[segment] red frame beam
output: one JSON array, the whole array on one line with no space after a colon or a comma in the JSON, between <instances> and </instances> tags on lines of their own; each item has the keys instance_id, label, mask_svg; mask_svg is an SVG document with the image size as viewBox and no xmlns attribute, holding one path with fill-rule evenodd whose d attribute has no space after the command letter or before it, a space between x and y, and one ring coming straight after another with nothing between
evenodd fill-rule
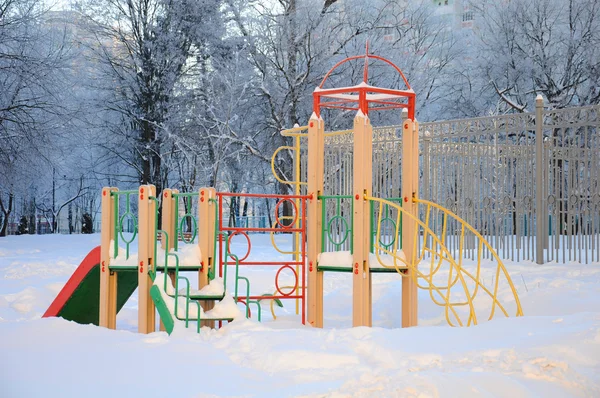
<instances>
[{"instance_id":1,"label":"red frame beam","mask_svg":"<svg viewBox=\"0 0 600 398\"><path fill-rule=\"evenodd\" d=\"M318 87L313 93L313 110L317 117L320 117L321 108L339 109L348 110L360 110L367 116L370 110L378 111L404 108L408 109L408 118L414 120L415 116L415 112L416 96L406 78L400 68L390 61L385 58L373 54L369 54L368 43L365 55L349 57L337 63L334 67L329 70ZM347 62L358 59L364 59L363 83L350 87L324 89L324 84L335 69ZM370 86L368 84L368 73L369 61L370 59L381 61L389 65L400 75L406 86L406 89L400 90ZM397 97L398 100L402 99L406 99L407 103L399 103L387 102L393 98L385 99L385 107L377 107L372 105L383 103L381 99L369 99L369 94L373 93L388 94ZM345 94L358 95L358 99L343 99L332 97L331 96L337 94ZM328 102L322 100L326 98L334 98L337 100ZM349 104L356 104L354 107Z\"/></svg>"},{"instance_id":2,"label":"red frame beam","mask_svg":"<svg viewBox=\"0 0 600 398\"><path fill-rule=\"evenodd\" d=\"M312 197L309 195L287 195L265 194L239 193L217 192L218 204L218 212L219 216L218 233L225 232L236 232L242 234L249 232L292 232L299 233L301 242L306 242L306 214L307 208L306 201ZM293 201L298 199L301 204L300 209L296 209L296 218L293 222L300 221L301 228L262 228L228 227L223 227L223 197L269 198ZM306 245L301 243L301 261L238 261L239 266L300 266L300 275L296 275L296 282L302 294L279 295L265 296L251 296L248 298L252 300L265 299L298 299L301 301L302 315L302 323L305 324L306 318ZM223 277L223 266L228 265L234 265L235 262L223 260L224 256L224 252L223 239L219 239L219 275ZM238 302L246 303L247 297L238 297ZM251 250L251 244L250 245L246 257ZM275 211L279 208L277 205Z\"/></svg>"}]
</instances>

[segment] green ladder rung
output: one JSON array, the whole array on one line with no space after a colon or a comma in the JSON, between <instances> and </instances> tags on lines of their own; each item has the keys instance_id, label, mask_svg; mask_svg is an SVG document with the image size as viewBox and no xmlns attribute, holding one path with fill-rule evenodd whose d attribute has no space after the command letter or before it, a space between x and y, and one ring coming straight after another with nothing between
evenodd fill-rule
<instances>
[{"instance_id":1,"label":"green ladder rung","mask_svg":"<svg viewBox=\"0 0 600 398\"><path fill-rule=\"evenodd\" d=\"M397 272L396 268L391 267L393 268L375 267L377 268L370 268L370 272L373 273L397 273ZM405 267L397 267L402 271L404 271L408 269Z\"/></svg>"},{"instance_id":2,"label":"green ladder rung","mask_svg":"<svg viewBox=\"0 0 600 398\"><path fill-rule=\"evenodd\" d=\"M318 271L343 272L350 273L354 272L351 266L347 267L334 266L322 265L318 265L317 268Z\"/></svg>"},{"instance_id":3,"label":"green ladder rung","mask_svg":"<svg viewBox=\"0 0 600 398\"><path fill-rule=\"evenodd\" d=\"M195 265L191 266L179 266L179 270L180 272L191 271L198 271L202 269L202 265ZM159 265L161 266L156 266L156 270L161 271L165 271L165 269L168 271L175 271L175 266L168 265L170 266L166 267L163 265Z\"/></svg>"},{"instance_id":4,"label":"green ladder rung","mask_svg":"<svg viewBox=\"0 0 600 398\"><path fill-rule=\"evenodd\" d=\"M222 300L225 296L225 294L221 295L202 295L190 294L188 299L195 300ZM176 297L183 298L187 297L188 296L184 294L180 294ZM170 297L175 299L175 295L170 294L166 294Z\"/></svg>"},{"instance_id":5,"label":"green ladder rung","mask_svg":"<svg viewBox=\"0 0 600 398\"><path fill-rule=\"evenodd\" d=\"M109 270L117 272L122 271L137 271L139 267L135 266L127 266L109 265Z\"/></svg>"},{"instance_id":6,"label":"green ladder rung","mask_svg":"<svg viewBox=\"0 0 600 398\"><path fill-rule=\"evenodd\" d=\"M158 287L154 285L150 287L150 294L152 299L155 304L156 308L159 313L161 320L165 328L165 331L170 335L174 328L174 323L173 316L166 304L162 296Z\"/></svg>"}]
</instances>

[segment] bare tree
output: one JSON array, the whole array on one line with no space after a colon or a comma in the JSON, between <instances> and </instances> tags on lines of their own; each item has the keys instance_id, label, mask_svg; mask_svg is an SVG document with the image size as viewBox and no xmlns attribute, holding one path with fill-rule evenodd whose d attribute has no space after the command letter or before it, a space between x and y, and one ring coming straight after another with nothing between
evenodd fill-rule
<instances>
[{"instance_id":1,"label":"bare tree","mask_svg":"<svg viewBox=\"0 0 600 398\"><path fill-rule=\"evenodd\" d=\"M477 13L478 37L478 53L474 63L478 71L481 84L500 101L499 111L533 111L533 100L537 94L542 94L552 107L560 108L572 105L594 104L600 102L600 3L594 0L527 0L508 2L486 1L472 2Z\"/></svg>"},{"instance_id":2,"label":"bare tree","mask_svg":"<svg viewBox=\"0 0 600 398\"><path fill-rule=\"evenodd\" d=\"M201 46L218 31L218 1L205 1L187 0L175 2L164 0L105 0L88 4L85 11L92 22L99 50L98 59L104 66L104 71L114 84L107 86L115 95L107 107L121 115L119 123L112 125L114 134L123 138L116 139L113 146L107 144L105 149L110 150L137 174L139 183L156 185L159 193L165 184L168 173L164 166L164 155L167 135L177 133L170 129L169 123L177 104L179 86L189 71L195 67L194 55L204 50Z\"/></svg>"},{"instance_id":3,"label":"bare tree","mask_svg":"<svg viewBox=\"0 0 600 398\"><path fill-rule=\"evenodd\" d=\"M48 163L53 141L50 136L64 112L60 95L61 85L61 74L67 66L69 51L60 32L50 31L43 22L47 11L43 2L32 0L0 0L0 207L2 211L2 225L0 229L0 236L5 235L10 215L13 210L14 198L18 191L25 191L35 178L36 173L43 169L42 165Z\"/></svg>"}]
</instances>

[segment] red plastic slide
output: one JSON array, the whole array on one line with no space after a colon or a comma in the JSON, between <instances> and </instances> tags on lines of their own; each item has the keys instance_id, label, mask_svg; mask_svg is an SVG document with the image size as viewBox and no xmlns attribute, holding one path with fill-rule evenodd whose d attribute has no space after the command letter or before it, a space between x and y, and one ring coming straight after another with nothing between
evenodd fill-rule
<instances>
[{"instance_id":1,"label":"red plastic slide","mask_svg":"<svg viewBox=\"0 0 600 398\"><path fill-rule=\"evenodd\" d=\"M87 255L78 267L42 317L60 317L83 324L99 324L100 266L100 245ZM121 309L137 287L138 279L136 270L122 270L117 273L117 312Z\"/></svg>"},{"instance_id":2,"label":"red plastic slide","mask_svg":"<svg viewBox=\"0 0 600 398\"><path fill-rule=\"evenodd\" d=\"M98 267L100 263L101 246L98 246L90 251L72 275L58 295L44 314L43 317L54 317L61 316L61 312L67 304L75 292L90 273L94 267Z\"/></svg>"}]
</instances>

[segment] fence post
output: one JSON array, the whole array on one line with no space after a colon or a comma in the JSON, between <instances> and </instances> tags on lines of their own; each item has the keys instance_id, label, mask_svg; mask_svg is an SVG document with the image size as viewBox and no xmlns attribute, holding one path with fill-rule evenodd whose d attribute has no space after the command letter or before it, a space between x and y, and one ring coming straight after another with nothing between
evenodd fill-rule
<instances>
[{"instance_id":1,"label":"fence post","mask_svg":"<svg viewBox=\"0 0 600 398\"><path fill-rule=\"evenodd\" d=\"M423 149L422 153L423 159L423 165L422 169L423 173L423 183L421 186L422 197L428 200L432 200L432 196L429 189L430 183L430 176L429 178L431 164L430 151L431 135L429 131L425 131L423 137Z\"/></svg>"},{"instance_id":2,"label":"fence post","mask_svg":"<svg viewBox=\"0 0 600 398\"><path fill-rule=\"evenodd\" d=\"M536 154L536 260L537 264L544 264L545 221L548 216L544 210L544 188L545 184L544 169L544 158L543 153L544 149L543 124L543 115L544 103L542 95L537 95L535 103L535 124L536 136L535 140L536 144L535 148Z\"/></svg>"}]
</instances>

